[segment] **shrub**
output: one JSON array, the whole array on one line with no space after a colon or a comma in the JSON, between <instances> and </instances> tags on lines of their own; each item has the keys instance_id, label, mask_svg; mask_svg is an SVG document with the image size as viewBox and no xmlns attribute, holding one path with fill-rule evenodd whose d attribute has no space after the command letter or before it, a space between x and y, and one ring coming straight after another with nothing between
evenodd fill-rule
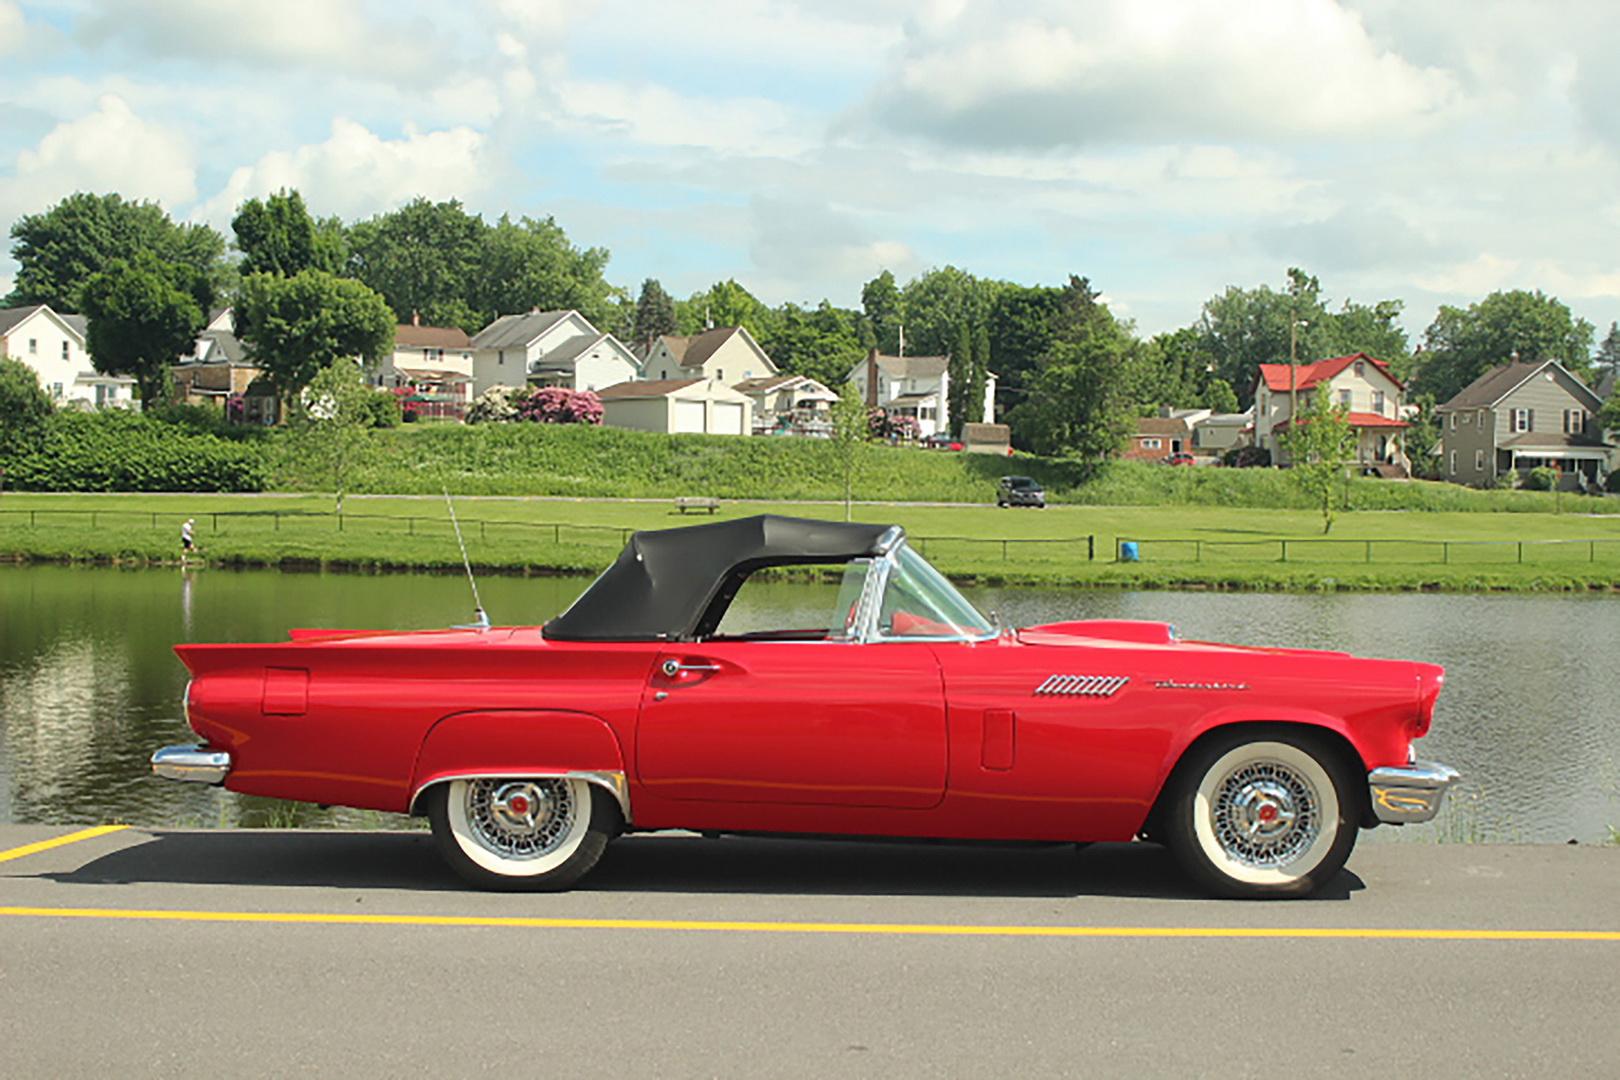
<instances>
[{"instance_id":1,"label":"shrub","mask_svg":"<svg viewBox=\"0 0 1620 1080\"><path fill-rule=\"evenodd\" d=\"M50 416L37 443L24 451L13 450L2 459L9 485L24 490L53 491L209 491L238 492L263 490L269 472L263 447L256 443L222 438L152 417L121 410L96 412L63 411Z\"/></svg>"},{"instance_id":2,"label":"shrub","mask_svg":"<svg viewBox=\"0 0 1620 1080\"><path fill-rule=\"evenodd\" d=\"M375 391L366 399L369 416L368 426L375 428L390 428L399 426L403 418L403 399L396 392L384 389Z\"/></svg>"},{"instance_id":3,"label":"shrub","mask_svg":"<svg viewBox=\"0 0 1620 1080\"><path fill-rule=\"evenodd\" d=\"M53 412L51 400L41 387L34 369L17 360L0 356L0 449L11 443L20 448L25 441L34 437Z\"/></svg>"},{"instance_id":4,"label":"shrub","mask_svg":"<svg viewBox=\"0 0 1620 1080\"><path fill-rule=\"evenodd\" d=\"M1221 459L1223 466L1239 468L1271 467L1271 455L1269 450L1255 446L1232 447L1224 452Z\"/></svg>"},{"instance_id":5,"label":"shrub","mask_svg":"<svg viewBox=\"0 0 1620 1080\"><path fill-rule=\"evenodd\" d=\"M1540 466L1531 470L1523 485L1525 489L1535 491L1551 491L1557 487L1559 480L1559 471L1547 466Z\"/></svg>"}]
</instances>

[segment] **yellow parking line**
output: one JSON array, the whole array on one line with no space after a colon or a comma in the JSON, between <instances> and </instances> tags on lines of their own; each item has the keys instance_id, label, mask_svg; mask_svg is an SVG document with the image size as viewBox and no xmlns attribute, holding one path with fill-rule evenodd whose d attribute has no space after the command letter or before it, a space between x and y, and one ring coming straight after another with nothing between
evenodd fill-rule
<instances>
[{"instance_id":1,"label":"yellow parking line","mask_svg":"<svg viewBox=\"0 0 1620 1080\"><path fill-rule=\"evenodd\" d=\"M6 850L0 852L0 863L22 858L51 849L90 839L126 829L128 825L105 825L85 829L54 838Z\"/></svg>"},{"instance_id":2,"label":"yellow parking line","mask_svg":"<svg viewBox=\"0 0 1620 1080\"><path fill-rule=\"evenodd\" d=\"M1328 928L981 925L746 921L363 914L96 908L12 907L0 907L0 917L17 917L231 923L617 930L904 936L1071 938L1328 939L1567 942L1620 942L1620 931L1439 928Z\"/></svg>"}]
</instances>

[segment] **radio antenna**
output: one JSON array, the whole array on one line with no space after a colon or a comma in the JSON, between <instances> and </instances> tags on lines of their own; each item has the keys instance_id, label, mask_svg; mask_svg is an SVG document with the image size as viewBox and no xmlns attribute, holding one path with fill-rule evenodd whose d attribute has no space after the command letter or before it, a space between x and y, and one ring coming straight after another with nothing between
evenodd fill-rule
<instances>
[{"instance_id":1,"label":"radio antenna","mask_svg":"<svg viewBox=\"0 0 1620 1080\"><path fill-rule=\"evenodd\" d=\"M475 623L455 627L459 628L488 629L491 625L488 615L482 606L475 578L470 565L463 538L447 486L443 486L442 489L460 551L468 581L473 595L475 606Z\"/></svg>"}]
</instances>

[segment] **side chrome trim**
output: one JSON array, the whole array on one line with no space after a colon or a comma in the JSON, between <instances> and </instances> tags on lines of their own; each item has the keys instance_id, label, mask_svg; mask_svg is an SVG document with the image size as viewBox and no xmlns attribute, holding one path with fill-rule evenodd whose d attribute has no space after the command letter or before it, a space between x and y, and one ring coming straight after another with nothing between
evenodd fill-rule
<instances>
[{"instance_id":1,"label":"side chrome trim","mask_svg":"<svg viewBox=\"0 0 1620 1080\"><path fill-rule=\"evenodd\" d=\"M1060 696L1085 696L1110 697L1131 681L1128 676L1111 676L1052 674L1032 692L1037 695Z\"/></svg>"},{"instance_id":2,"label":"side chrome trim","mask_svg":"<svg viewBox=\"0 0 1620 1080\"><path fill-rule=\"evenodd\" d=\"M602 788L614 797L620 808L625 825L630 825L632 820L627 776L621 771L567 770L515 770L510 772L475 771L452 773L437 777L420 786L412 794L407 808L414 814L419 797L430 787L451 781L487 778L524 777L578 779Z\"/></svg>"},{"instance_id":3,"label":"side chrome trim","mask_svg":"<svg viewBox=\"0 0 1620 1080\"><path fill-rule=\"evenodd\" d=\"M1461 776L1456 770L1442 764L1430 762L1414 762L1410 767L1383 767L1373 770L1368 777L1371 808L1380 822L1394 824L1426 822L1435 817L1442 805L1447 789Z\"/></svg>"},{"instance_id":4,"label":"side chrome trim","mask_svg":"<svg viewBox=\"0 0 1620 1080\"><path fill-rule=\"evenodd\" d=\"M173 780L204 783L216 785L223 783L232 766L231 755L226 751L212 750L196 745L172 745L161 748L153 754L150 760L152 772L159 777Z\"/></svg>"}]
</instances>

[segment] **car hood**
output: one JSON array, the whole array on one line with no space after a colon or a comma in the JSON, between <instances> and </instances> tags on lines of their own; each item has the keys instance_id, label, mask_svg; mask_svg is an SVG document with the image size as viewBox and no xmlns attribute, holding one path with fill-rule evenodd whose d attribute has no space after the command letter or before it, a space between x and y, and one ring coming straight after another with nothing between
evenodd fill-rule
<instances>
[{"instance_id":1,"label":"car hood","mask_svg":"<svg viewBox=\"0 0 1620 1080\"><path fill-rule=\"evenodd\" d=\"M1024 644L1052 646L1093 646L1102 643L1156 646L1203 651L1218 650L1255 654L1350 657L1349 653L1339 651L1248 646L1180 639L1173 625L1163 622L1132 620L1077 620L1032 626L1017 631L1018 640Z\"/></svg>"}]
</instances>

